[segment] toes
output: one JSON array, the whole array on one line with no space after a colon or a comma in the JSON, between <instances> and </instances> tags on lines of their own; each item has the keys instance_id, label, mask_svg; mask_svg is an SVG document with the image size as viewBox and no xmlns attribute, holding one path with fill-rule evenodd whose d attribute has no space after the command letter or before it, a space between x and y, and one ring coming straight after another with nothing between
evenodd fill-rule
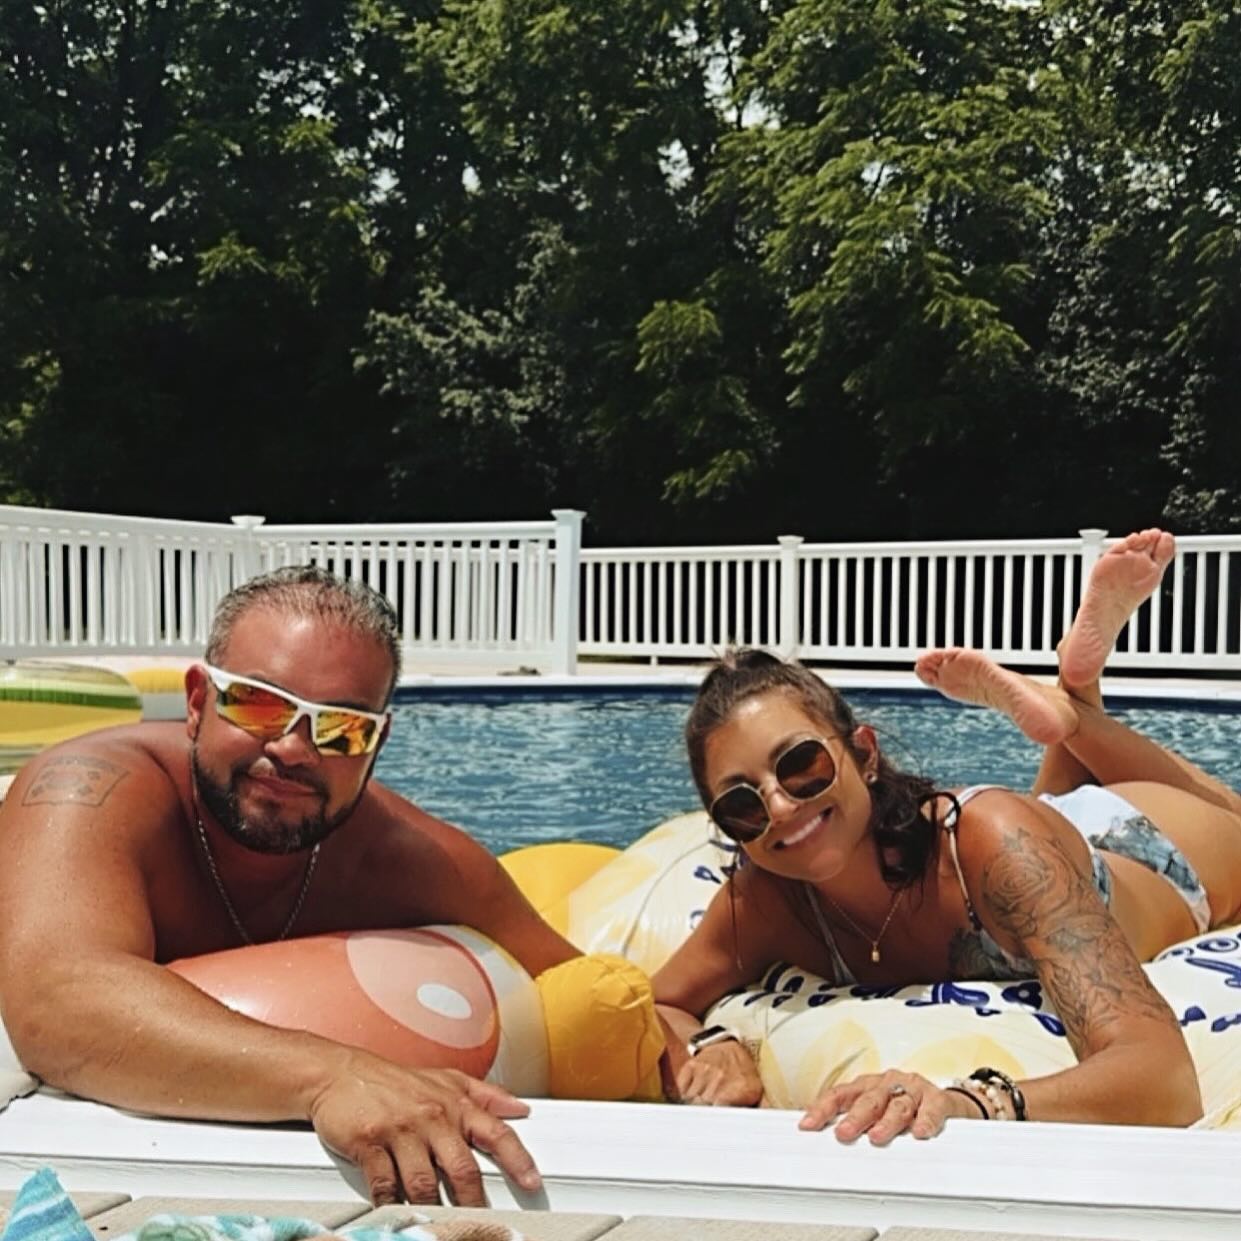
<instances>
[{"instance_id":1,"label":"toes","mask_svg":"<svg viewBox=\"0 0 1241 1241\"><path fill-rule=\"evenodd\" d=\"M933 686L937 683L941 671L944 665L953 655L952 650L942 649L934 649L923 653L915 661L915 674L923 683Z\"/></svg>"}]
</instances>

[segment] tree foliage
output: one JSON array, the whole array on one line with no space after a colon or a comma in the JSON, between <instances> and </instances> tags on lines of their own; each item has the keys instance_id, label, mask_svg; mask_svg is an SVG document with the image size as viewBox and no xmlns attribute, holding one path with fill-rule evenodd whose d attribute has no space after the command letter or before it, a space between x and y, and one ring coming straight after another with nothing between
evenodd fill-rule
<instances>
[{"instance_id":1,"label":"tree foliage","mask_svg":"<svg viewBox=\"0 0 1241 1241\"><path fill-rule=\"evenodd\" d=\"M1181 528L1241 528L1241 422L1233 414L1241 367L1241 12L1216 0L1041 0L596 0L39 0L0 8L0 495L28 502L192 517L260 510L272 519L522 517L567 504L588 509L594 542L1030 533L1169 520Z\"/></svg>"}]
</instances>

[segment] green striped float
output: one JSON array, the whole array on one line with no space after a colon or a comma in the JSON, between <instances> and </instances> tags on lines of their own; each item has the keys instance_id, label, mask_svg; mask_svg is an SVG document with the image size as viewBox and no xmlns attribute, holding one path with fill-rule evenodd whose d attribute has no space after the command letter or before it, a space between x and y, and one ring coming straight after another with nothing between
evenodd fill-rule
<instances>
[{"instance_id":1,"label":"green striped float","mask_svg":"<svg viewBox=\"0 0 1241 1241\"><path fill-rule=\"evenodd\" d=\"M122 675L107 668L33 660L0 662L0 772L13 771L30 756L46 746L106 726L138 722L143 711L139 691Z\"/></svg>"}]
</instances>

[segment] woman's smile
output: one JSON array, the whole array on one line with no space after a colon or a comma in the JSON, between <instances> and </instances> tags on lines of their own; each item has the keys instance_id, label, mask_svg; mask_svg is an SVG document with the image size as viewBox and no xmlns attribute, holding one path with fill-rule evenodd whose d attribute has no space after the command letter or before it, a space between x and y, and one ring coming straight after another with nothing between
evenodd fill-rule
<instances>
[{"instance_id":1,"label":"woman's smile","mask_svg":"<svg viewBox=\"0 0 1241 1241\"><path fill-rule=\"evenodd\" d=\"M786 850L797 846L808 840L818 832L819 828L825 825L832 812L832 807L826 807L803 825L787 836L774 841L771 847L776 850Z\"/></svg>"}]
</instances>

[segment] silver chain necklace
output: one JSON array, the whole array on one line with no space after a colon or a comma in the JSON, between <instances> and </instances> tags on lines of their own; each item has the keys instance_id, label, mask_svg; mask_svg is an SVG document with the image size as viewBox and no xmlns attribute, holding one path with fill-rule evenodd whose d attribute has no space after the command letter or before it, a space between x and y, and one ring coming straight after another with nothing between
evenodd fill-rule
<instances>
[{"instance_id":1,"label":"silver chain necklace","mask_svg":"<svg viewBox=\"0 0 1241 1241\"><path fill-rule=\"evenodd\" d=\"M242 922L229 896L218 870L201 817L196 785L192 789L196 827L211 877L228 915L243 944L249 946L255 942ZM308 859L300 889L288 918L275 941L283 941L292 929L303 907L315 868L321 842L314 846Z\"/></svg>"}]
</instances>

